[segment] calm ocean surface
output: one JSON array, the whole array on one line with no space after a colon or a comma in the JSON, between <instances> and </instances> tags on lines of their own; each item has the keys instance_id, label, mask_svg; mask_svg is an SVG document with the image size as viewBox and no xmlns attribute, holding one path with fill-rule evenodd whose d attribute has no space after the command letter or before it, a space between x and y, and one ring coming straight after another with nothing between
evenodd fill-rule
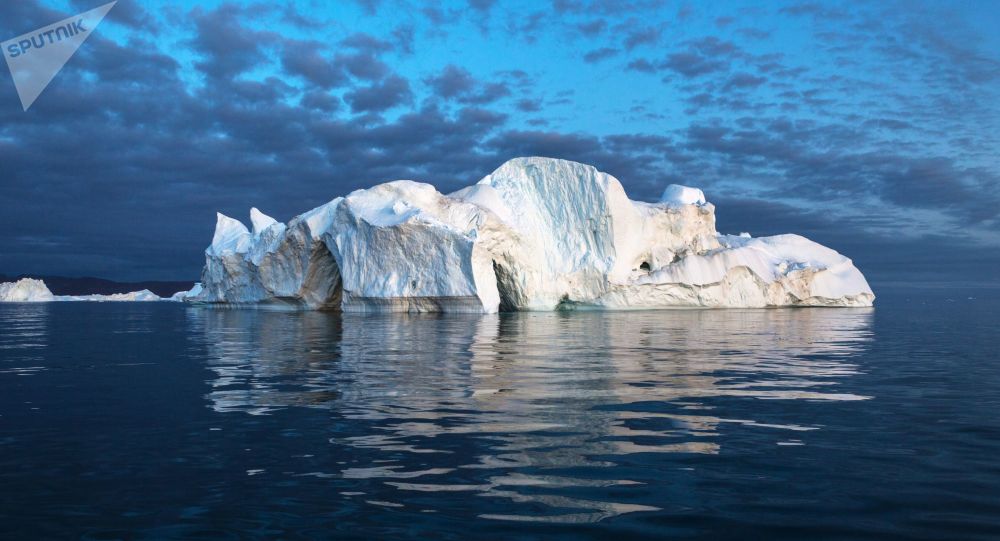
<instances>
[{"instance_id":1,"label":"calm ocean surface","mask_svg":"<svg viewBox=\"0 0 1000 541\"><path fill-rule=\"evenodd\" d=\"M189 308L171 303L65 303L0 305L0 539L584 539L675 538L734 539L1000 539L1000 289L877 288L876 309L697 310L648 312L525 313L496 316L343 316L335 314Z\"/></svg>"}]
</instances>

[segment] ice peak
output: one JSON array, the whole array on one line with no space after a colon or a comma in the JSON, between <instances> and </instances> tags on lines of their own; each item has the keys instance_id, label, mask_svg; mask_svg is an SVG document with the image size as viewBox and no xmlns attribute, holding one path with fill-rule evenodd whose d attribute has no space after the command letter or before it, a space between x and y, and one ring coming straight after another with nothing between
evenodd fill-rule
<instances>
[{"instance_id":1,"label":"ice peak","mask_svg":"<svg viewBox=\"0 0 1000 541\"><path fill-rule=\"evenodd\" d=\"M277 220L263 213L255 207L252 207L250 213L254 237L259 237L262 232L269 227L277 223Z\"/></svg>"},{"instance_id":2,"label":"ice peak","mask_svg":"<svg viewBox=\"0 0 1000 541\"><path fill-rule=\"evenodd\" d=\"M221 213L217 213L217 223L211 246L208 248L213 254L220 254L227 251L239 253L245 251L249 245L250 237L250 232L243 223L238 220L229 217Z\"/></svg>"}]
</instances>

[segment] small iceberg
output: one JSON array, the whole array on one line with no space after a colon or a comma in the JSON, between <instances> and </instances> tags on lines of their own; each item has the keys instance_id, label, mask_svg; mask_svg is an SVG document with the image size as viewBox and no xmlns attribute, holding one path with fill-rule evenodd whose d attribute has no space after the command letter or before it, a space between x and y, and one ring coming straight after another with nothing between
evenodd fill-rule
<instances>
[{"instance_id":1,"label":"small iceberg","mask_svg":"<svg viewBox=\"0 0 1000 541\"><path fill-rule=\"evenodd\" d=\"M165 300L147 289L128 293L77 295L53 295L42 279L23 278L15 282L0 283L0 302L48 302L71 301L114 302L160 301Z\"/></svg>"}]
</instances>

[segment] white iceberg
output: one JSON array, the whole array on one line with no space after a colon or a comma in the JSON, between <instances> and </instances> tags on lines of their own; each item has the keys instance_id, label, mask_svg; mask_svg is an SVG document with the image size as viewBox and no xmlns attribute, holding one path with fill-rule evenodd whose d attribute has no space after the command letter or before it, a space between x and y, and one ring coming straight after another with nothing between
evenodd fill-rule
<instances>
[{"instance_id":1,"label":"white iceberg","mask_svg":"<svg viewBox=\"0 0 1000 541\"><path fill-rule=\"evenodd\" d=\"M630 201L618 179L584 164L547 158L519 158L509 161L474 185L444 196L431 185L405 180L390 182L350 193L295 218L286 226L252 208L252 231L238 221L219 214L212 244L207 248L202 292L182 297L187 302L222 304L274 304L351 311L472 311L697 307L870 306L875 298L865 279L848 258L795 234L758 238L722 235L715 230L715 209L700 189L670 184L658 203Z\"/></svg>"},{"instance_id":2,"label":"white iceberg","mask_svg":"<svg viewBox=\"0 0 1000 541\"><path fill-rule=\"evenodd\" d=\"M125 293L103 294L73 295L57 296L52 300L59 301L82 301L105 302L120 302L125 301L129 302L150 301L159 301L164 299L147 289L138 291Z\"/></svg>"},{"instance_id":3,"label":"white iceberg","mask_svg":"<svg viewBox=\"0 0 1000 541\"><path fill-rule=\"evenodd\" d=\"M47 302L57 300L42 280L28 278L24 278L14 282L0 283L0 302Z\"/></svg>"},{"instance_id":4,"label":"white iceberg","mask_svg":"<svg viewBox=\"0 0 1000 541\"><path fill-rule=\"evenodd\" d=\"M42 279L23 278L17 282L0 283L0 302L43 302L66 301L94 301L98 302L117 301L161 301L161 298L147 289L128 293L77 295L53 295Z\"/></svg>"}]
</instances>

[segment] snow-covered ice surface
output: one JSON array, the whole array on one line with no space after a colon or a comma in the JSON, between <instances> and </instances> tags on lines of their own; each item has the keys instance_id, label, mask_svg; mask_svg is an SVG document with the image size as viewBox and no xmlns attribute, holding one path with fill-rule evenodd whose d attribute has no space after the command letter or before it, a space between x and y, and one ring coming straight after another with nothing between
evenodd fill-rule
<instances>
[{"instance_id":1,"label":"snow-covered ice surface","mask_svg":"<svg viewBox=\"0 0 1000 541\"><path fill-rule=\"evenodd\" d=\"M679 185L671 184L666 187L659 202L670 205L691 205L689 204L704 205L707 201L701 189Z\"/></svg>"},{"instance_id":2,"label":"snow-covered ice surface","mask_svg":"<svg viewBox=\"0 0 1000 541\"><path fill-rule=\"evenodd\" d=\"M446 195L427 184L406 180L390 182L350 193L299 216L286 226L252 208L252 231L238 221L219 214L212 244L207 248L202 291L181 296L187 302L222 304L262 304L355 311L470 311L697 307L870 306L875 298L863 275L841 254L794 234L759 238L718 234L715 228L715 209L700 189L670 184L658 203L630 201L618 179L584 164L548 158L513 158L474 185Z\"/></svg>"},{"instance_id":3,"label":"snow-covered ice surface","mask_svg":"<svg viewBox=\"0 0 1000 541\"><path fill-rule=\"evenodd\" d=\"M163 299L148 290L104 295L98 294L74 296L66 295L53 295L42 280L26 278L17 281L0 284L0 302L42 302L65 301L94 301L98 302L117 301L159 301Z\"/></svg>"}]
</instances>

